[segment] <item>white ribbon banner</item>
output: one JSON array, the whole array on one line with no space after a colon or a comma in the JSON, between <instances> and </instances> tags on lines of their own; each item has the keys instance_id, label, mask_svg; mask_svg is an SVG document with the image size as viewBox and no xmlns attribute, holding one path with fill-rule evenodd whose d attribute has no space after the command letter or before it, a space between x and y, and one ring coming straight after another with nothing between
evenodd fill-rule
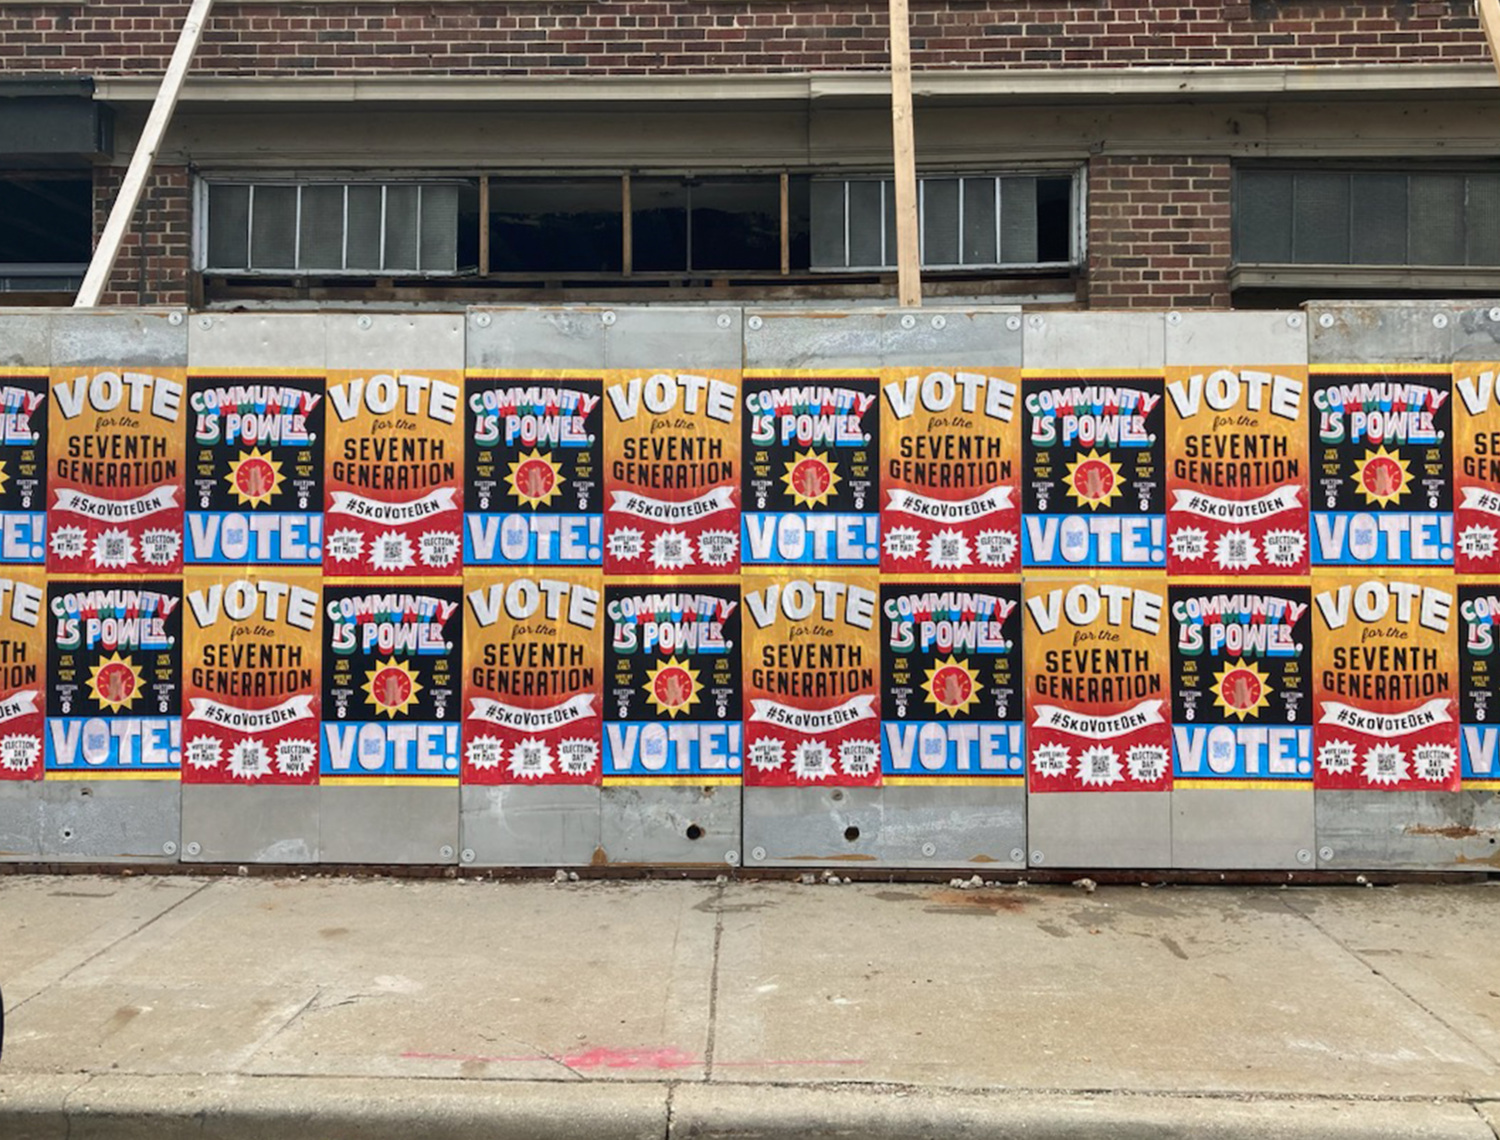
<instances>
[{"instance_id":1,"label":"white ribbon banner","mask_svg":"<svg viewBox=\"0 0 1500 1140\"><path fill-rule=\"evenodd\" d=\"M218 726L245 733L254 733L279 727L297 720L313 716L310 706L314 698L310 695L297 695L274 707L263 709L242 709L205 698L191 698L187 718L203 720Z\"/></svg>"},{"instance_id":2,"label":"white ribbon banner","mask_svg":"<svg viewBox=\"0 0 1500 1140\"><path fill-rule=\"evenodd\" d=\"M719 511L733 508L733 488L717 487L705 494L690 500L678 501L665 501L631 492L612 491L612 510L657 522L672 523L689 522Z\"/></svg>"},{"instance_id":3,"label":"white ribbon banner","mask_svg":"<svg viewBox=\"0 0 1500 1140\"><path fill-rule=\"evenodd\" d=\"M1460 505L1462 509L1471 510L1477 510L1490 514L1500 516L1500 494L1483 488L1471 487L1463 487L1463 501Z\"/></svg>"},{"instance_id":4,"label":"white ribbon banner","mask_svg":"<svg viewBox=\"0 0 1500 1140\"><path fill-rule=\"evenodd\" d=\"M35 690L18 691L0 702L0 723L37 712L36 701L39 694Z\"/></svg>"},{"instance_id":5,"label":"white ribbon banner","mask_svg":"<svg viewBox=\"0 0 1500 1140\"><path fill-rule=\"evenodd\" d=\"M1040 705L1035 708L1036 718L1034 728L1066 732L1074 735L1095 738L1115 738L1145 727L1165 723L1161 713L1162 699L1152 699L1140 703L1124 712L1107 716L1090 715L1052 705Z\"/></svg>"},{"instance_id":6,"label":"white ribbon banner","mask_svg":"<svg viewBox=\"0 0 1500 1140\"><path fill-rule=\"evenodd\" d=\"M767 699L753 699L751 721L772 724L805 734L823 732L875 717L871 707L875 698L871 695L859 695L833 708L816 710L798 709Z\"/></svg>"},{"instance_id":7,"label":"white ribbon banner","mask_svg":"<svg viewBox=\"0 0 1500 1140\"><path fill-rule=\"evenodd\" d=\"M453 500L457 489L444 486L419 499L408 502L385 502L346 492L335 491L329 513L348 514L360 519L385 524L399 524L415 522L457 508Z\"/></svg>"},{"instance_id":8,"label":"white ribbon banner","mask_svg":"<svg viewBox=\"0 0 1500 1140\"><path fill-rule=\"evenodd\" d=\"M176 508L176 486L160 486L137 498L121 500L106 499L70 489L58 489L55 508L101 521L125 522L145 517L158 512Z\"/></svg>"},{"instance_id":9,"label":"white ribbon banner","mask_svg":"<svg viewBox=\"0 0 1500 1140\"><path fill-rule=\"evenodd\" d=\"M467 719L477 719L518 731L528 732L548 730L566 726L595 715L592 705L594 694L579 694L558 705L545 708L524 708L487 698L471 698L471 710Z\"/></svg>"},{"instance_id":10,"label":"white ribbon banner","mask_svg":"<svg viewBox=\"0 0 1500 1140\"><path fill-rule=\"evenodd\" d=\"M1299 488L1290 484L1255 499L1247 500L1223 499L1194 490L1175 490L1174 509L1222 521L1243 522L1260 519L1299 507Z\"/></svg>"},{"instance_id":11,"label":"white ribbon banner","mask_svg":"<svg viewBox=\"0 0 1500 1140\"><path fill-rule=\"evenodd\" d=\"M1011 486L993 487L974 497L960 500L941 500L900 489L890 490L889 509L906 513L931 521L942 522L956 522L978 518L1011 508Z\"/></svg>"},{"instance_id":12,"label":"white ribbon banner","mask_svg":"<svg viewBox=\"0 0 1500 1140\"><path fill-rule=\"evenodd\" d=\"M1403 713L1391 714L1369 712L1337 701L1325 701L1320 723L1331 724L1368 735L1382 737L1405 736L1433 726L1451 722L1449 711L1450 698L1436 698L1416 708Z\"/></svg>"}]
</instances>

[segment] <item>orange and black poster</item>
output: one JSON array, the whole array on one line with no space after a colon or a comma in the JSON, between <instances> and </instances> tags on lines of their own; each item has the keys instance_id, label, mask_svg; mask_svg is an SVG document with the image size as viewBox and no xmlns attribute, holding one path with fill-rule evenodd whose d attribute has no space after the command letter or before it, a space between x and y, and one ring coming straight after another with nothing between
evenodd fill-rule
<instances>
[{"instance_id":1,"label":"orange and black poster","mask_svg":"<svg viewBox=\"0 0 1500 1140\"><path fill-rule=\"evenodd\" d=\"M881 384L881 497L882 569L888 572L1015 572L1020 566L1020 501L1019 368L971 370L888 369Z\"/></svg>"},{"instance_id":2,"label":"orange and black poster","mask_svg":"<svg viewBox=\"0 0 1500 1140\"><path fill-rule=\"evenodd\" d=\"M310 785L318 782L321 659L320 614L321 584L315 571L277 567L248 577L243 570L190 568L185 575L185 705L183 711L183 782L234 785Z\"/></svg>"},{"instance_id":3,"label":"orange and black poster","mask_svg":"<svg viewBox=\"0 0 1500 1140\"><path fill-rule=\"evenodd\" d=\"M41 571L14 567L0 578L0 780L33 780L42 778L44 768L43 753L44 694L48 645L44 611L45 588Z\"/></svg>"},{"instance_id":4,"label":"orange and black poster","mask_svg":"<svg viewBox=\"0 0 1500 1140\"><path fill-rule=\"evenodd\" d=\"M1458 791L1460 787L1458 697L1457 602L1452 574L1393 569L1380 576L1332 570L1313 574L1314 631L1315 787L1322 789Z\"/></svg>"},{"instance_id":5,"label":"orange and black poster","mask_svg":"<svg viewBox=\"0 0 1500 1140\"><path fill-rule=\"evenodd\" d=\"M1167 487L1168 571L1173 574L1306 574L1309 564L1306 367L1180 367L1167 369Z\"/></svg>"},{"instance_id":6,"label":"orange and black poster","mask_svg":"<svg viewBox=\"0 0 1500 1140\"><path fill-rule=\"evenodd\" d=\"M1453 448L1455 568L1459 573L1494 574L1500 571L1500 392L1496 392L1500 368L1500 361L1454 363Z\"/></svg>"},{"instance_id":7,"label":"orange and black poster","mask_svg":"<svg viewBox=\"0 0 1500 1140\"><path fill-rule=\"evenodd\" d=\"M878 577L874 572L842 571L805 576L789 570L748 572L743 575L744 629L743 671L746 786L871 786L880 784L880 632L878 626Z\"/></svg>"},{"instance_id":8,"label":"orange and black poster","mask_svg":"<svg viewBox=\"0 0 1500 1140\"><path fill-rule=\"evenodd\" d=\"M1027 580L1023 589L1025 620L1023 638L1027 683L1028 788L1033 793L1060 792L1167 791L1172 783L1166 576L1120 574L1085 579L1041 576Z\"/></svg>"},{"instance_id":9,"label":"orange and black poster","mask_svg":"<svg viewBox=\"0 0 1500 1140\"><path fill-rule=\"evenodd\" d=\"M739 517L739 373L730 369L695 372L616 371L605 373L604 569L609 575L736 573L740 564Z\"/></svg>"},{"instance_id":10,"label":"orange and black poster","mask_svg":"<svg viewBox=\"0 0 1500 1140\"><path fill-rule=\"evenodd\" d=\"M328 428L324 566L326 573L344 576L417 575L455 577L461 573L462 531L463 432L460 372L449 370L381 373L341 370L328 373Z\"/></svg>"},{"instance_id":11,"label":"orange and black poster","mask_svg":"<svg viewBox=\"0 0 1500 1140\"><path fill-rule=\"evenodd\" d=\"M602 735L603 625L602 574L592 568L558 568L543 571L468 570L464 584L463 781L468 784L597 785L601 780L600 741Z\"/></svg>"},{"instance_id":12,"label":"orange and black poster","mask_svg":"<svg viewBox=\"0 0 1500 1140\"><path fill-rule=\"evenodd\" d=\"M49 571L55 573L177 573L182 567L184 460L184 369L74 367L52 369L48 443L49 471L48 491Z\"/></svg>"}]
</instances>

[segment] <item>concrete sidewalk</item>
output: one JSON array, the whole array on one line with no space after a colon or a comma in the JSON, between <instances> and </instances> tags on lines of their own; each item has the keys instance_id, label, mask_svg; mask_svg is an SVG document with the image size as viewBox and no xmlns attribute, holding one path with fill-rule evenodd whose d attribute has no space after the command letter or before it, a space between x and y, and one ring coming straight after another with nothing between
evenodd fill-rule
<instances>
[{"instance_id":1,"label":"concrete sidewalk","mask_svg":"<svg viewBox=\"0 0 1500 1140\"><path fill-rule=\"evenodd\" d=\"M152 877L0 877L0 980L8 1008L0 1073L0 1138L368 1138L861 1137L1445 1137L1496 1140L1500 1112L1500 886L1353 888L953 888L922 885L646 882L530 882Z\"/></svg>"}]
</instances>

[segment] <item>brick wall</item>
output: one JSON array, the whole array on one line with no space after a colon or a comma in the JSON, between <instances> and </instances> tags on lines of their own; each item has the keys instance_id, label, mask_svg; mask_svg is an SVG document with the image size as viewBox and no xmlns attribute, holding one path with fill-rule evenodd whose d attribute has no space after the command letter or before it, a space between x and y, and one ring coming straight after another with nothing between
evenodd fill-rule
<instances>
[{"instance_id":1,"label":"brick wall","mask_svg":"<svg viewBox=\"0 0 1500 1140\"><path fill-rule=\"evenodd\" d=\"M1090 161L1088 208L1089 262L1089 303L1092 308L1190 308L1229 307L1227 275L1231 256L1230 165L1227 159L1167 157L1097 157Z\"/></svg>"},{"instance_id":2,"label":"brick wall","mask_svg":"<svg viewBox=\"0 0 1500 1140\"><path fill-rule=\"evenodd\" d=\"M565 4L526 0L340 3L258 3L223 0L212 16L194 72L218 75L424 73L455 74L662 74L881 69L887 67L886 0L596 0ZM1471 0L1336 3L1301 0L1161 4L1132 0L915 0L911 41L916 68L1203 66L1271 64L1482 61L1488 57ZM0 67L7 71L61 70L112 76L162 72L187 4L68 2L0 5Z\"/></svg>"},{"instance_id":3,"label":"brick wall","mask_svg":"<svg viewBox=\"0 0 1500 1140\"><path fill-rule=\"evenodd\" d=\"M191 183L187 167L157 166L147 184L101 304L106 305L180 305L188 303L191 229ZM94 198L94 228L96 245L124 174L123 168L98 168L95 173Z\"/></svg>"}]
</instances>

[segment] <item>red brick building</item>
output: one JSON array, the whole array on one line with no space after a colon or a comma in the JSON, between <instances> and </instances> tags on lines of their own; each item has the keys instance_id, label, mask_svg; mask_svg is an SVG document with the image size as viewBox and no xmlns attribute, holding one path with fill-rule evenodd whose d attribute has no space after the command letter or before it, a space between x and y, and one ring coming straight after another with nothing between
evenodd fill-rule
<instances>
[{"instance_id":1,"label":"red brick building","mask_svg":"<svg viewBox=\"0 0 1500 1140\"><path fill-rule=\"evenodd\" d=\"M342 301L890 299L894 269L886 6L878 0L367 0L363 2L219 0L105 301L222 304ZM1500 293L1500 88L1471 2L1263 0L1152 5L1130 0L914 0L911 25L926 292L929 296L1108 308L1283 305L1316 296ZM2 1L0 11L0 301L70 300L178 34L187 5L117 0Z\"/></svg>"}]
</instances>

